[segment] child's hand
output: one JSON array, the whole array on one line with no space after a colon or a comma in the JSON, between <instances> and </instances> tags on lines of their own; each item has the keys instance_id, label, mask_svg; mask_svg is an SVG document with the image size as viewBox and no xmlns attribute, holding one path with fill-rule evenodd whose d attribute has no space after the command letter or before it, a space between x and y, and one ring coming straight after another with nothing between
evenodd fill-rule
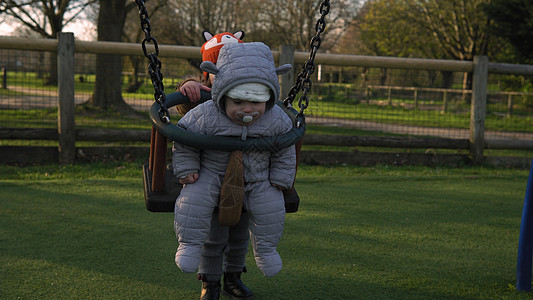
<instances>
[{"instance_id":1,"label":"child's hand","mask_svg":"<svg viewBox=\"0 0 533 300\"><path fill-rule=\"evenodd\" d=\"M277 188L282 191L284 191L287 189L283 187L273 183L271 183L271 185Z\"/></svg>"},{"instance_id":2,"label":"child's hand","mask_svg":"<svg viewBox=\"0 0 533 300\"><path fill-rule=\"evenodd\" d=\"M187 82L186 82L181 86L179 91L184 95L187 96L190 102L196 102L200 100L201 96L200 92L201 90L210 92L211 90L212 89L198 82L194 81L189 81Z\"/></svg>"},{"instance_id":3,"label":"child's hand","mask_svg":"<svg viewBox=\"0 0 533 300\"><path fill-rule=\"evenodd\" d=\"M199 177L199 174L197 173L192 173L185 176L186 177L179 178L179 182L184 185L187 184L191 184L197 181Z\"/></svg>"}]
</instances>

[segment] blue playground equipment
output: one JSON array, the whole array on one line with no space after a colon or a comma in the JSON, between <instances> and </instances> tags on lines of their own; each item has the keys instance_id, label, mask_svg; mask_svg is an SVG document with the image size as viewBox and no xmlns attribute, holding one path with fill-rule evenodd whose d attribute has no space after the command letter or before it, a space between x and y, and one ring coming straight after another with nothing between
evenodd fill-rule
<instances>
[{"instance_id":1,"label":"blue playground equipment","mask_svg":"<svg viewBox=\"0 0 533 300\"><path fill-rule=\"evenodd\" d=\"M516 289L520 291L531 291L532 268L533 250L533 174L533 163L532 163L527 185L523 207L518 249L517 272Z\"/></svg>"}]
</instances>

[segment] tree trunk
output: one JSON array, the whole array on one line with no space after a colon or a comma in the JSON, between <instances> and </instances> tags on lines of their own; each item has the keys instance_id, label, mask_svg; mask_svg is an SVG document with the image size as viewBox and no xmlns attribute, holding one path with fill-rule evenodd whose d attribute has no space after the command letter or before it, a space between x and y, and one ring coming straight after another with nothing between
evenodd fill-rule
<instances>
[{"instance_id":1,"label":"tree trunk","mask_svg":"<svg viewBox=\"0 0 533 300\"><path fill-rule=\"evenodd\" d=\"M452 88L454 76L454 73L450 71L443 71L441 72L442 76L442 83L441 88L448 89Z\"/></svg>"},{"instance_id":2,"label":"tree trunk","mask_svg":"<svg viewBox=\"0 0 533 300\"><path fill-rule=\"evenodd\" d=\"M429 70L427 71L428 83L430 87L434 87L437 76L437 72L435 71Z\"/></svg>"},{"instance_id":3,"label":"tree trunk","mask_svg":"<svg viewBox=\"0 0 533 300\"><path fill-rule=\"evenodd\" d=\"M52 54L49 58L49 76L47 82L46 80L46 85L58 86L58 61L56 52ZM58 39L59 35L62 31L63 27L63 18L56 15L50 20L51 31L51 35L47 38L54 39Z\"/></svg>"},{"instance_id":4,"label":"tree trunk","mask_svg":"<svg viewBox=\"0 0 533 300\"><path fill-rule=\"evenodd\" d=\"M48 58L49 63L48 67L49 71L49 76L46 81L45 83L46 85L57 86L58 84L58 62L56 53L52 53Z\"/></svg>"},{"instance_id":5,"label":"tree trunk","mask_svg":"<svg viewBox=\"0 0 533 300\"><path fill-rule=\"evenodd\" d=\"M122 96L122 80L121 76L122 68L122 59L120 55L98 54L96 60L96 71L95 88L89 103L104 110L111 109L116 109L122 112L131 112L134 110L126 104ZM107 41L120 42L127 12L126 5L126 0L101 0L98 19L98 41Z\"/></svg>"},{"instance_id":6,"label":"tree trunk","mask_svg":"<svg viewBox=\"0 0 533 300\"><path fill-rule=\"evenodd\" d=\"M140 66L141 64L141 59L137 57L134 57L130 56L129 58L131 63L133 67L133 72L130 78L128 83L127 92L132 93L136 92L140 87L142 83L139 79L138 74L141 68Z\"/></svg>"},{"instance_id":7,"label":"tree trunk","mask_svg":"<svg viewBox=\"0 0 533 300\"><path fill-rule=\"evenodd\" d=\"M465 72L463 78L463 90L471 90L472 88L473 73L471 72ZM463 93L462 98L463 98L462 101L466 104L470 105L471 103L471 96L472 94Z\"/></svg>"},{"instance_id":8,"label":"tree trunk","mask_svg":"<svg viewBox=\"0 0 533 300\"><path fill-rule=\"evenodd\" d=\"M361 73L360 87L365 87L367 83L368 79L367 74L368 76L369 70L368 68L363 68L362 72Z\"/></svg>"},{"instance_id":9,"label":"tree trunk","mask_svg":"<svg viewBox=\"0 0 533 300\"><path fill-rule=\"evenodd\" d=\"M380 85L386 85L387 77L388 77L388 73L386 68L381 68L380 71Z\"/></svg>"},{"instance_id":10,"label":"tree trunk","mask_svg":"<svg viewBox=\"0 0 533 300\"><path fill-rule=\"evenodd\" d=\"M37 74L37 78L41 79L44 78L45 74L45 69L46 63L45 65L46 56L47 52L38 52L38 59Z\"/></svg>"},{"instance_id":11,"label":"tree trunk","mask_svg":"<svg viewBox=\"0 0 533 300\"><path fill-rule=\"evenodd\" d=\"M122 109L127 105L122 97L121 78L122 63L121 62L121 56L115 55L99 54L96 58L96 73L95 88L91 100L91 104L105 110L113 108Z\"/></svg>"}]
</instances>

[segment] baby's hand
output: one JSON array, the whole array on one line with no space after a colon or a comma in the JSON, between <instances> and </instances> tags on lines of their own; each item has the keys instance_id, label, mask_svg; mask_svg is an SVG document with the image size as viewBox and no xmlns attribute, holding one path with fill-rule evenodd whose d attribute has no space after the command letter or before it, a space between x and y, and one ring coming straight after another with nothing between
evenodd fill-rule
<instances>
[{"instance_id":1,"label":"baby's hand","mask_svg":"<svg viewBox=\"0 0 533 300\"><path fill-rule=\"evenodd\" d=\"M284 191L287 189L283 187L273 183L271 183L271 185L277 188L282 191Z\"/></svg>"},{"instance_id":2,"label":"baby's hand","mask_svg":"<svg viewBox=\"0 0 533 300\"><path fill-rule=\"evenodd\" d=\"M179 178L179 182L184 185L187 184L191 184L197 181L199 177L199 174L197 173L193 173L189 174L184 177Z\"/></svg>"},{"instance_id":3,"label":"baby's hand","mask_svg":"<svg viewBox=\"0 0 533 300\"><path fill-rule=\"evenodd\" d=\"M201 97L200 91L202 90L210 92L211 90L212 89L198 82L194 81L187 81L180 87L180 91L183 95L187 96L190 102L197 102Z\"/></svg>"}]
</instances>

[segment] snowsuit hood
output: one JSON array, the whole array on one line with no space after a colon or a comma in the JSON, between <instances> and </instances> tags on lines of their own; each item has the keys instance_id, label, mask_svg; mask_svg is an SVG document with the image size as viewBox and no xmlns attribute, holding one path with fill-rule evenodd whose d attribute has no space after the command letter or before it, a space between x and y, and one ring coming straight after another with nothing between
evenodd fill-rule
<instances>
[{"instance_id":1,"label":"snowsuit hood","mask_svg":"<svg viewBox=\"0 0 533 300\"><path fill-rule=\"evenodd\" d=\"M270 110L279 98L280 90L278 75L283 74L291 70L292 66L289 63L276 68L273 56L269 47L263 43L257 42L253 43L235 43L225 44L220 50L219 56L216 65L209 61L204 61L200 66L201 70L215 75L215 79L211 89L212 99L219 109L225 113L224 104L222 98L230 89L238 85L246 83L260 83L266 85L271 89L273 97L266 103L266 110Z\"/></svg>"}]
</instances>

